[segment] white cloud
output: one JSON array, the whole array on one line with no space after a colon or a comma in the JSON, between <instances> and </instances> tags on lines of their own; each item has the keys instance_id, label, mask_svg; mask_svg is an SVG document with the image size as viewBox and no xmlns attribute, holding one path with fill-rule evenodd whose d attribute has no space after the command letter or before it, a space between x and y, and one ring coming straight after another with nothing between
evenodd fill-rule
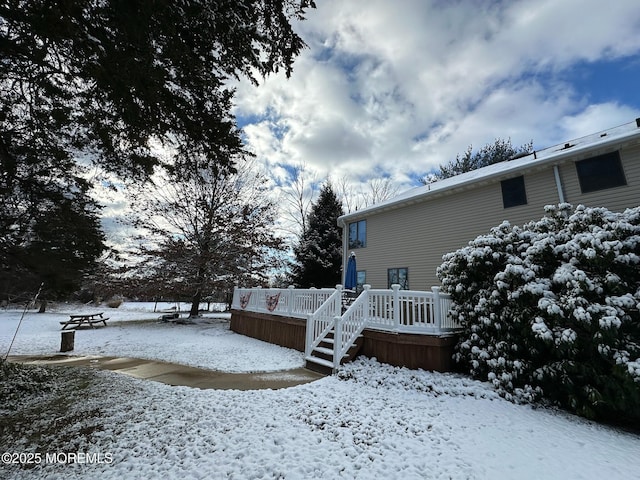
<instances>
[{"instance_id":1,"label":"white cloud","mask_svg":"<svg viewBox=\"0 0 640 480\"><path fill-rule=\"evenodd\" d=\"M466 1L380 0L358 1L324 0L296 27L310 47L297 59L292 77L287 80L282 74L268 78L258 88L245 83L239 84L237 111L242 117L259 119L245 126L249 146L281 182L287 180L284 165L303 162L322 177L364 182L373 177L390 176L405 189L419 176L462 153L471 144L478 148L498 138L510 137L516 146L533 140L537 149L633 120L639 114L640 104L634 91L631 98L594 104L562 75L578 64L640 55L640 11L635 0L608 2L589 0Z\"/></svg>"}]
</instances>

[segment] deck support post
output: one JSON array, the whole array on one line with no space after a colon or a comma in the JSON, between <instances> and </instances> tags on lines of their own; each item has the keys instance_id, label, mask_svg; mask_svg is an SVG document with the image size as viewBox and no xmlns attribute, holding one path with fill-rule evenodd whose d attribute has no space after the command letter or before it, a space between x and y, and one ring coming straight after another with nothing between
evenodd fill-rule
<instances>
[{"instance_id":1,"label":"deck support post","mask_svg":"<svg viewBox=\"0 0 640 480\"><path fill-rule=\"evenodd\" d=\"M292 284L288 287L287 304L287 311L289 315L293 312L294 312L294 302L295 288Z\"/></svg>"},{"instance_id":2,"label":"deck support post","mask_svg":"<svg viewBox=\"0 0 640 480\"><path fill-rule=\"evenodd\" d=\"M334 371L339 367L341 359L342 341L342 318L339 316L334 316L334 336L333 367Z\"/></svg>"},{"instance_id":3,"label":"deck support post","mask_svg":"<svg viewBox=\"0 0 640 480\"><path fill-rule=\"evenodd\" d=\"M442 323L442 314L440 294L440 287L436 286L432 286L431 289L433 293L433 303L434 321L434 325L437 333L441 333Z\"/></svg>"},{"instance_id":4,"label":"deck support post","mask_svg":"<svg viewBox=\"0 0 640 480\"><path fill-rule=\"evenodd\" d=\"M393 291L393 313L394 329L398 330L400 323L400 313L399 296L400 284L392 284L391 287Z\"/></svg>"}]
</instances>

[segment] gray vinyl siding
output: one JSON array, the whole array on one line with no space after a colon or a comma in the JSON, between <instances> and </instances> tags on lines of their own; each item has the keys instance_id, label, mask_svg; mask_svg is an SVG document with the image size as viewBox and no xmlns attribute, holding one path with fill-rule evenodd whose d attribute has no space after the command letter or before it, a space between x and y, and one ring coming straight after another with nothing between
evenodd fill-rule
<instances>
[{"instance_id":1,"label":"gray vinyl siding","mask_svg":"<svg viewBox=\"0 0 640 480\"><path fill-rule=\"evenodd\" d=\"M441 264L443 255L464 246L471 240L507 219L513 225L519 225L543 217L545 205L556 204L560 201L552 164L541 169L523 174L528 204L505 209L503 205L500 179L457 191L452 190L438 197L434 196L426 200L391 210L371 213L365 217L367 221L367 247L356 249L358 270L366 270L366 282L374 288L387 288L387 268L408 267L409 288L413 290L424 290L440 283L435 272ZM569 160L558 166L566 202L605 207L617 211L640 204L640 146L635 147L621 151L621 158L628 185L586 194L581 194L574 162Z\"/></svg>"},{"instance_id":2,"label":"gray vinyl siding","mask_svg":"<svg viewBox=\"0 0 640 480\"><path fill-rule=\"evenodd\" d=\"M627 208L640 205L640 146L635 146L620 150L620 156L627 183L627 185L583 194L581 192L575 162L567 162L561 166L561 176L565 191L566 201L574 205L601 206L613 211L622 211ZM596 152L592 156L607 152Z\"/></svg>"},{"instance_id":3,"label":"gray vinyl siding","mask_svg":"<svg viewBox=\"0 0 640 480\"><path fill-rule=\"evenodd\" d=\"M513 224L521 224L533 218L540 218L544 212L544 205L558 202L552 170L524 176L528 204L504 209L499 181L469 190L453 193L398 209L367 216L367 248L357 249L358 269L367 269L367 282L375 288L387 288L387 268L409 267L409 289L423 290L439 284L436 274L437 267L441 265L443 255L466 245L469 241L505 220L509 220Z\"/></svg>"}]
</instances>

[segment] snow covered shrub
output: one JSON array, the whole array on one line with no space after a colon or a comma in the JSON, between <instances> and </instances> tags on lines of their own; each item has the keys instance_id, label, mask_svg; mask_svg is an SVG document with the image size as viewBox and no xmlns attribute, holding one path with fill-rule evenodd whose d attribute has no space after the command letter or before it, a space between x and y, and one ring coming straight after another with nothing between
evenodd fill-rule
<instances>
[{"instance_id":1,"label":"snow covered shrub","mask_svg":"<svg viewBox=\"0 0 640 480\"><path fill-rule=\"evenodd\" d=\"M456 347L455 360L478 378L489 380L505 398L517 401L535 401L544 398L590 418L615 419L640 424L640 207L616 214L605 209L562 204L546 207L546 217L521 227L512 226L506 222L477 238L461 249L445 256L438 271L444 290L452 295L454 302L453 316L464 324L464 331Z\"/></svg>"},{"instance_id":2,"label":"snow covered shrub","mask_svg":"<svg viewBox=\"0 0 640 480\"><path fill-rule=\"evenodd\" d=\"M0 403L0 413L5 413L9 411L13 411L23 406L28 399L37 398L39 394L55 390L57 378L53 370L37 366L23 365L10 362L0 359L0 398L3 400Z\"/></svg>"}]
</instances>

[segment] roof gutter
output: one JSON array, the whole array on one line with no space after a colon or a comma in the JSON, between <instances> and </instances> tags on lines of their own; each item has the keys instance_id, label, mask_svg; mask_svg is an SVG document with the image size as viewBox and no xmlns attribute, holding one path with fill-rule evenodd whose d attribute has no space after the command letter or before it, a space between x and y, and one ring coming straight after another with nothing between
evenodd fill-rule
<instances>
[{"instance_id":1,"label":"roof gutter","mask_svg":"<svg viewBox=\"0 0 640 480\"><path fill-rule=\"evenodd\" d=\"M474 175L469 179L444 188L432 190L427 188L425 192L413 196L381 203L368 208L341 216L338 220L345 223L352 219L361 218L367 215L387 210L393 210L405 205L422 201L426 198L436 194L444 194L477 183L507 176L516 171L525 171L552 163L561 163L569 158L595 150L610 147L611 145L622 144L640 136L640 132L636 131L629 135L611 137L595 144L580 145L575 147L569 143L565 143L564 147L541 159L536 157L542 150L533 152L527 156L514 161L513 168L509 168L483 176ZM524 163L524 160L533 155L537 161L529 164ZM635 122L640 129L640 118ZM490 166L482 168L490 168Z\"/></svg>"}]
</instances>

